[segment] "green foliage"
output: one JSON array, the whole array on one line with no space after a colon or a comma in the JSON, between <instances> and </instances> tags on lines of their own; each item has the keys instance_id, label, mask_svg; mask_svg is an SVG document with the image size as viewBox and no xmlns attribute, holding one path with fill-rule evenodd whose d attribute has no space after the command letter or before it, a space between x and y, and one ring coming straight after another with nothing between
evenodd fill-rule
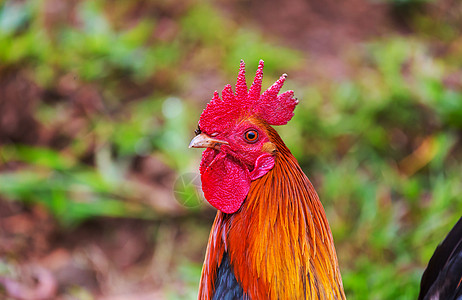
<instances>
[{"instance_id":1,"label":"green foliage","mask_svg":"<svg viewBox=\"0 0 462 300\"><path fill-rule=\"evenodd\" d=\"M262 59L266 62L265 72L270 73L296 66L301 61L301 53L287 48L275 46L264 39L258 32L244 28L236 29L236 25L231 22L218 12L209 4L202 3L197 5L182 19L183 35L186 40L192 42L199 42L206 47L203 51L206 49L211 49L212 59L216 54L232 75L236 68L236 63L242 59L247 62L247 66L249 70L256 69L259 60ZM214 27L214 31L209 29Z\"/></svg>"},{"instance_id":2,"label":"green foliage","mask_svg":"<svg viewBox=\"0 0 462 300\"><path fill-rule=\"evenodd\" d=\"M257 32L244 32L225 18L210 4L198 2L170 23L162 23L162 17L146 15L138 18L132 26L116 26L114 20L107 12L107 4L103 1L81 1L74 7L77 23L57 21L59 26L50 26L46 21L45 3L38 1L6 1L0 7L0 61L5 70L25 69L40 87L58 95L58 104L45 97L39 104L34 116L43 125L45 130L56 131L71 142L63 149L20 145L0 147L2 163L20 163L23 167L13 171L1 173L0 192L9 198L44 205L65 225L77 225L80 221L96 216L131 216L157 218L154 211L144 209L145 204L138 202L136 182L127 181L133 159L153 154L179 173L190 172L200 154L186 149L200 111L198 107L191 107L190 100L181 89L172 93L172 89L196 76L195 71L183 72L182 65L191 63L191 54L200 49L216 51L216 61L233 71L246 48L252 49L250 58L256 66L261 52L270 62L268 73L285 65L284 56L291 56L289 63L293 65L298 61L296 52L268 44ZM80 89L88 89L87 83L91 83L102 97L91 98L91 105L97 109L96 113L91 110L79 121L72 120L73 101L80 101L71 95ZM124 89L129 86L153 86L135 101L124 104L125 99L130 97ZM70 137L65 125L73 122L85 122ZM166 30L164 24L170 24L173 36L155 36L156 31ZM82 162L82 157L90 155L94 156L92 165ZM63 82L72 94L58 90ZM186 193L196 199L195 191L187 188Z\"/></svg>"},{"instance_id":3,"label":"green foliage","mask_svg":"<svg viewBox=\"0 0 462 300\"><path fill-rule=\"evenodd\" d=\"M13 199L19 199L29 202L42 204L57 216L64 226L74 225L83 220L93 216L109 216L118 217L130 215L149 216L154 218L154 213L141 213L144 209L140 204L120 202L115 194L120 197L129 194L130 188L127 184L123 185L122 178L116 178L120 170L108 171L101 167L97 170L79 165L70 157L66 157L48 149L22 146L15 147L3 147L1 152L3 160L10 161L18 161L30 164L29 168L15 172L5 172L0 174L0 192L4 195ZM114 184L119 188L114 190ZM115 174L107 174L112 171Z\"/></svg>"}]
</instances>

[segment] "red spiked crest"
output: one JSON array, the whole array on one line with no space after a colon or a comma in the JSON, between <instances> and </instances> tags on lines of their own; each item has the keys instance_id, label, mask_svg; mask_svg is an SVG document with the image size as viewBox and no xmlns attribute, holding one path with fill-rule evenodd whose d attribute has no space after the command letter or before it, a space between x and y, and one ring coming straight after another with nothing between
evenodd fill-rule
<instances>
[{"instance_id":1,"label":"red spiked crest","mask_svg":"<svg viewBox=\"0 0 462 300\"><path fill-rule=\"evenodd\" d=\"M246 116L256 116L271 125L285 125L293 116L294 107L299 103L297 99L293 98L293 91L287 91L279 95L278 94L282 87L287 76L285 73L268 89L262 95L261 92L264 62L260 60L256 75L252 85L248 90L245 77L245 63L241 60L239 73L237 79L236 88L236 93L233 92L231 85L226 85L222 92L222 100L216 90L213 97L207 105L202 114L199 121L199 126L202 131L209 134L225 130Z\"/></svg>"}]
</instances>

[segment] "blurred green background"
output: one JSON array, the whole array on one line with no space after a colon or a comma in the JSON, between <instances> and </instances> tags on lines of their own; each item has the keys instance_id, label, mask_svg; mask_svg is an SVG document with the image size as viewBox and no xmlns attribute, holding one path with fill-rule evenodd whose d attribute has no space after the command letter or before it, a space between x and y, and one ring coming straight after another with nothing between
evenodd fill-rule
<instances>
[{"instance_id":1,"label":"blurred green background","mask_svg":"<svg viewBox=\"0 0 462 300\"><path fill-rule=\"evenodd\" d=\"M277 129L317 189L331 225L348 299L416 299L422 273L434 249L462 214L462 3L458 1L373 0L321 1L221 1L202 0L113 1L55 0L20 1L0 1L0 227L0 297L22 298L41 293L53 299L195 299L203 257L215 211L204 202L196 190L200 151L187 148L200 114L215 89L220 91L226 83L234 84L240 59L246 60L249 83L260 58L265 60L264 86L270 86L283 72L290 75L283 90L293 89L300 102L290 123ZM20 295L11 291L11 282L21 284Z\"/></svg>"}]
</instances>

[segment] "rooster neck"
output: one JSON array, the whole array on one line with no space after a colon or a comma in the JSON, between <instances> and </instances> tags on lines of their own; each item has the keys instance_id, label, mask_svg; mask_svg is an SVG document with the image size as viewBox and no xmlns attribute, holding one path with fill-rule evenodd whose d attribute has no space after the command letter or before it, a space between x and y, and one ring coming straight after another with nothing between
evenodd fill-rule
<instances>
[{"instance_id":1,"label":"rooster neck","mask_svg":"<svg viewBox=\"0 0 462 300\"><path fill-rule=\"evenodd\" d=\"M278 151L275 155L275 166L264 176L252 182L247 198L237 212L229 215L218 212L211 232L203 271L199 298L208 299L213 295L218 269L226 252L235 275L245 294L252 299L345 299L331 232L323 208L313 187L293 156L275 131L270 126L268 132ZM209 297L203 296L209 293Z\"/></svg>"}]
</instances>

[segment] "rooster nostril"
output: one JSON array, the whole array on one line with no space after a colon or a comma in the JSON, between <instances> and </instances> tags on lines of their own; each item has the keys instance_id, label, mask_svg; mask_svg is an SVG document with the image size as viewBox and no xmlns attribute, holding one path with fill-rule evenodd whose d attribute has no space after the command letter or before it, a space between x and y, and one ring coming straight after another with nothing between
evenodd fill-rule
<instances>
[{"instance_id":1,"label":"rooster nostril","mask_svg":"<svg viewBox=\"0 0 462 300\"><path fill-rule=\"evenodd\" d=\"M199 126L198 126L196 130L195 128L195 132L194 130L196 136L200 134L201 134L201 130Z\"/></svg>"}]
</instances>

